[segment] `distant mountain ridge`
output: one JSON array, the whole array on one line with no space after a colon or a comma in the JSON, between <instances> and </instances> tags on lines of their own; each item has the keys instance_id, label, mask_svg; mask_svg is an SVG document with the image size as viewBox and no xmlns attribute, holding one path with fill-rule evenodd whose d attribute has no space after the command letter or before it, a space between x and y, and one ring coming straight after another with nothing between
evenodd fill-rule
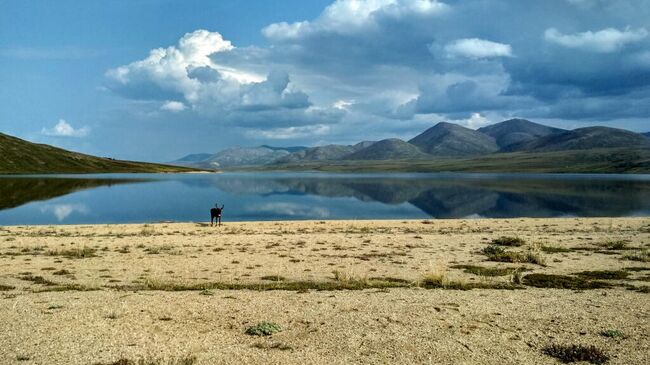
<instances>
[{"instance_id":1,"label":"distant mountain ridge","mask_svg":"<svg viewBox=\"0 0 650 365\"><path fill-rule=\"evenodd\" d=\"M479 155L498 151L499 149L494 138L480 132L451 123L441 122L408 141L412 144L418 147L424 152L436 156L464 156Z\"/></svg>"},{"instance_id":2,"label":"distant mountain ridge","mask_svg":"<svg viewBox=\"0 0 650 365\"><path fill-rule=\"evenodd\" d=\"M565 132L567 130L550 127L532 122L524 119L511 119L503 122L480 128L477 131L495 138L497 144L500 149L510 149L511 146L518 145L534 140L541 137L545 137L549 135Z\"/></svg>"},{"instance_id":3,"label":"distant mountain ridge","mask_svg":"<svg viewBox=\"0 0 650 365\"><path fill-rule=\"evenodd\" d=\"M437 161L441 159L474 159L487 156L497 157L505 153L543 153L559 151L599 151L589 157L602 156L607 149L617 149L617 156L641 156L633 153L629 154L621 153L620 149L629 149L631 153L636 149L650 148L650 132L642 134L620 129L605 127L589 127L572 130L566 130L535 123L525 119L515 118L474 130L452 123L440 122L407 141L396 138L390 138L379 141L365 141L352 145L333 144L313 147L275 147L269 146L229 148L200 161L193 160L196 155L190 155L174 162L187 166L206 168L217 168L261 166L298 168L302 166L311 170L316 166L348 161L413 161L419 163L423 161ZM647 164L643 162L636 161L635 169ZM616 171L621 171L619 165Z\"/></svg>"},{"instance_id":4,"label":"distant mountain ridge","mask_svg":"<svg viewBox=\"0 0 650 365\"><path fill-rule=\"evenodd\" d=\"M37 144L15 137L0 133L0 174L28 174L73 173L77 174L94 173L148 173L171 172L184 172L195 171L194 169L182 167L159 164L118 160L93 156L70 151L44 144Z\"/></svg>"}]
</instances>

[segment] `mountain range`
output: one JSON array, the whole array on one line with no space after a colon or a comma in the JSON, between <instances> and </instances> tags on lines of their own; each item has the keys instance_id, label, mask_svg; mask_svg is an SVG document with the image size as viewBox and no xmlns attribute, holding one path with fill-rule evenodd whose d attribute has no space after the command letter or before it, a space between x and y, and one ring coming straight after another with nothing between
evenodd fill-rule
<instances>
[{"instance_id":1,"label":"mountain range","mask_svg":"<svg viewBox=\"0 0 650 365\"><path fill-rule=\"evenodd\" d=\"M139 162L117 160L110 158L97 157L69 151L44 144L36 144L15 137L0 133L0 174L73 173L124 173L139 172L146 173L169 172L182 172L195 171L195 169L176 166Z\"/></svg>"},{"instance_id":2,"label":"mountain range","mask_svg":"<svg viewBox=\"0 0 650 365\"><path fill-rule=\"evenodd\" d=\"M354 161L369 165L381 162L408 161L421 165L427 162L454 161L474 161L488 158L492 162L509 158L511 154L520 159L524 156L545 158L558 156L556 152L567 151L576 162L607 159L607 151L617 152L612 157L619 166L616 171L623 165L646 168L650 163L646 158L650 153L650 132L642 134L620 129L605 127L589 127L567 130L548 126L521 119L511 119L475 130L451 123L441 122L426 130L408 141L392 138L379 141L365 141L352 145L329 145L313 147L273 147L267 146L230 148L211 155L207 154L190 155L170 163L201 168L238 168L261 167L265 169L294 169L298 168L319 169L324 166L349 165ZM197 161L193 156L209 156Z\"/></svg>"}]
</instances>

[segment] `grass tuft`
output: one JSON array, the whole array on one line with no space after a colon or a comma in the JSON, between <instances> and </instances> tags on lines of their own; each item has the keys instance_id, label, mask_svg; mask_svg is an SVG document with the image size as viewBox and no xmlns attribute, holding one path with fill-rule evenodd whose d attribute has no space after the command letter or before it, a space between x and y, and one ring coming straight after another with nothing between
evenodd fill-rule
<instances>
[{"instance_id":1,"label":"grass tuft","mask_svg":"<svg viewBox=\"0 0 650 365\"><path fill-rule=\"evenodd\" d=\"M536 273L527 275L522 278L523 284L530 286L541 288L574 289L573 290L593 289L608 288L612 286L609 283L598 281L587 280L583 278L563 275L543 274Z\"/></svg>"},{"instance_id":2,"label":"grass tuft","mask_svg":"<svg viewBox=\"0 0 650 365\"><path fill-rule=\"evenodd\" d=\"M621 270L603 270L599 271L585 271L573 274L584 278L593 279L616 280L620 280L627 279L630 274L629 272Z\"/></svg>"},{"instance_id":3,"label":"grass tuft","mask_svg":"<svg viewBox=\"0 0 650 365\"><path fill-rule=\"evenodd\" d=\"M514 247L518 247L524 245L525 241L522 239L518 237L504 236L500 237L492 240L491 243L494 245L503 246Z\"/></svg>"},{"instance_id":4,"label":"grass tuft","mask_svg":"<svg viewBox=\"0 0 650 365\"><path fill-rule=\"evenodd\" d=\"M594 364L604 364L609 360L609 356L602 350L593 345L589 346L577 345L563 345L554 344L543 347L542 352L547 355L555 358L564 363L568 363L584 361Z\"/></svg>"},{"instance_id":5,"label":"grass tuft","mask_svg":"<svg viewBox=\"0 0 650 365\"><path fill-rule=\"evenodd\" d=\"M650 262L650 250L641 250L643 251L638 251L633 253L629 253L623 256L624 259L635 261L646 262Z\"/></svg>"},{"instance_id":6,"label":"grass tuft","mask_svg":"<svg viewBox=\"0 0 650 365\"><path fill-rule=\"evenodd\" d=\"M283 331L282 330L281 326L273 322L260 322L254 326L248 327L245 332L247 334L253 336L269 336L275 333Z\"/></svg>"},{"instance_id":7,"label":"grass tuft","mask_svg":"<svg viewBox=\"0 0 650 365\"><path fill-rule=\"evenodd\" d=\"M530 270L524 267L507 268L491 267L485 267L473 265L453 265L452 268L456 268L461 269L466 273L482 276L492 276L490 277L498 276L502 276L511 275L516 272L521 271L525 271Z\"/></svg>"},{"instance_id":8,"label":"grass tuft","mask_svg":"<svg viewBox=\"0 0 650 365\"><path fill-rule=\"evenodd\" d=\"M96 249L84 247L85 248L75 248L60 250L51 250L46 253L46 255L51 256L60 256L68 258L73 258L77 259L86 258L96 257Z\"/></svg>"},{"instance_id":9,"label":"grass tuft","mask_svg":"<svg viewBox=\"0 0 650 365\"><path fill-rule=\"evenodd\" d=\"M600 335L605 337L612 338L623 338L625 337L623 333L623 332L620 331L615 329L612 329L608 330L604 330L600 332Z\"/></svg>"}]
</instances>

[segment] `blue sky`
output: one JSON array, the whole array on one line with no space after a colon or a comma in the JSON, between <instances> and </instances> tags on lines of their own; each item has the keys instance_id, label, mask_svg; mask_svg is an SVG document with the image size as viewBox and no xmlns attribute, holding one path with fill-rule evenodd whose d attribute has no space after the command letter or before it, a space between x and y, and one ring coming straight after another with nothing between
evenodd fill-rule
<instances>
[{"instance_id":1,"label":"blue sky","mask_svg":"<svg viewBox=\"0 0 650 365\"><path fill-rule=\"evenodd\" d=\"M234 145L313 145L327 143L351 143L397 136L406 139L442 120L476 128L517 116L564 128L603 125L646 132L650 129L650 0L505 0L229 1L0 1L0 132L87 153L118 158L167 161L195 152L214 152Z\"/></svg>"}]
</instances>

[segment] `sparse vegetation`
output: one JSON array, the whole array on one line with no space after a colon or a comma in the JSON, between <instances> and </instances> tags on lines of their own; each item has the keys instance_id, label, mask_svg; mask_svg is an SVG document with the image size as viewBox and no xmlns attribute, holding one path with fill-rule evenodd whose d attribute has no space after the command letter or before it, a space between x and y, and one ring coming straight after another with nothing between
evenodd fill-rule
<instances>
[{"instance_id":1,"label":"sparse vegetation","mask_svg":"<svg viewBox=\"0 0 650 365\"><path fill-rule=\"evenodd\" d=\"M524 276L522 279L523 284L530 286L541 288L572 289L576 290L608 288L612 286L606 282L587 280L581 277L577 277L562 275L546 274L537 273Z\"/></svg>"},{"instance_id":2,"label":"sparse vegetation","mask_svg":"<svg viewBox=\"0 0 650 365\"><path fill-rule=\"evenodd\" d=\"M287 280L283 277L279 275L269 275L267 276L263 276L262 275L261 280L274 281L283 281Z\"/></svg>"},{"instance_id":3,"label":"sparse vegetation","mask_svg":"<svg viewBox=\"0 0 650 365\"><path fill-rule=\"evenodd\" d=\"M611 329L607 330L604 330L600 332L600 335L605 337L612 338L621 338L625 337L623 333L623 332L620 331L615 329Z\"/></svg>"},{"instance_id":4,"label":"sparse vegetation","mask_svg":"<svg viewBox=\"0 0 650 365\"><path fill-rule=\"evenodd\" d=\"M650 250L643 250L632 253L629 253L623 256L624 259L635 261L646 262L650 262Z\"/></svg>"},{"instance_id":5,"label":"sparse vegetation","mask_svg":"<svg viewBox=\"0 0 650 365\"><path fill-rule=\"evenodd\" d=\"M261 322L257 324L246 329L246 334L253 336L270 336L278 332L282 331L281 326L275 323L271 322Z\"/></svg>"},{"instance_id":6,"label":"sparse vegetation","mask_svg":"<svg viewBox=\"0 0 650 365\"><path fill-rule=\"evenodd\" d=\"M461 269L466 273L482 276L503 276L510 275L516 272L521 271L525 271L530 270L524 267L516 267L512 268L502 267L487 267L472 265L453 265L452 268L456 268Z\"/></svg>"},{"instance_id":7,"label":"sparse vegetation","mask_svg":"<svg viewBox=\"0 0 650 365\"><path fill-rule=\"evenodd\" d=\"M555 246L551 246L541 245L540 248L541 251L547 253L561 253L572 252L573 250L574 249Z\"/></svg>"},{"instance_id":8,"label":"sparse vegetation","mask_svg":"<svg viewBox=\"0 0 650 365\"><path fill-rule=\"evenodd\" d=\"M92 248L85 247L83 248L73 248L61 250L53 250L46 252L46 255L51 256L60 256L68 258L78 259L85 258L96 257L96 249Z\"/></svg>"},{"instance_id":9,"label":"sparse vegetation","mask_svg":"<svg viewBox=\"0 0 650 365\"><path fill-rule=\"evenodd\" d=\"M530 263L537 264L542 266L546 265L544 259L537 253L530 250L525 252L507 251L501 247L496 245L490 245L485 247L482 251L483 254L486 255L489 261L501 262L520 263Z\"/></svg>"},{"instance_id":10,"label":"sparse vegetation","mask_svg":"<svg viewBox=\"0 0 650 365\"><path fill-rule=\"evenodd\" d=\"M542 352L547 355L555 358L564 363L568 363L584 361L594 364L604 364L609 360L609 356L602 350L592 345L588 346L578 345L563 345L554 344L543 347Z\"/></svg>"},{"instance_id":11,"label":"sparse vegetation","mask_svg":"<svg viewBox=\"0 0 650 365\"><path fill-rule=\"evenodd\" d=\"M493 240L490 242L494 245L503 246L514 247L518 247L524 245L525 241L522 239L518 237L506 236L502 236Z\"/></svg>"},{"instance_id":12,"label":"sparse vegetation","mask_svg":"<svg viewBox=\"0 0 650 365\"><path fill-rule=\"evenodd\" d=\"M0 291L9 291L15 289L15 287L13 286L8 285L0 284Z\"/></svg>"},{"instance_id":13,"label":"sparse vegetation","mask_svg":"<svg viewBox=\"0 0 650 365\"><path fill-rule=\"evenodd\" d=\"M192 365L196 364L197 360L196 356L185 356L185 357L166 359L158 359L144 358L136 360L132 360L124 358L118 360L114 362L108 363L98 363L94 365Z\"/></svg>"},{"instance_id":14,"label":"sparse vegetation","mask_svg":"<svg viewBox=\"0 0 650 365\"><path fill-rule=\"evenodd\" d=\"M575 275L586 278L591 279L616 280L620 280L627 279L630 274L629 272L620 270L603 270L599 271L585 271L574 274Z\"/></svg>"}]
</instances>

